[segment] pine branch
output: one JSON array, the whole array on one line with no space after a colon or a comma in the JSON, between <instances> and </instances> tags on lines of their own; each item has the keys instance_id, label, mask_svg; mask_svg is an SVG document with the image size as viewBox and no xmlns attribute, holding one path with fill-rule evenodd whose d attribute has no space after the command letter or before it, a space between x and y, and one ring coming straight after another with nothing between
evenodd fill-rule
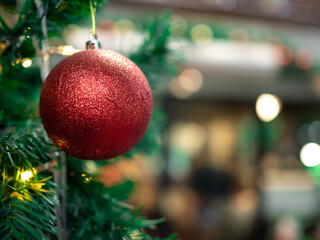
<instances>
[{"instance_id":1,"label":"pine branch","mask_svg":"<svg viewBox=\"0 0 320 240\"><path fill-rule=\"evenodd\" d=\"M1 172L0 183L1 191L0 198L1 202L0 215L0 239L6 240L7 239L50 239L48 234L58 235L59 230L55 225L56 218L53 206L59 204L56 194L56 190L57 186L52 182L50 174L44 175L37 175L35 166L38 164L44 164L38 170L43 170L45 165L52 159L51 148L51 143L38 123L30 122L21 130L11 131L8 135L0 136L0 166ZM32 172L33 177L26 181L22 179L22 174L26 171Z\"/></svg>"},{"instance_id":2,"label":"pine branch","mask_svg":"<svg viewBox=\"0 0 320 240\"><path fill-rule=\"evenodd\" d=\"M113 197L111 191L100 183L93 180L88 182L84 180L79 171L71 176L70 175L68 180L71 191L68 191L68 222L71 229L71 234L68 239L80 240L81 239L88 239L92 236L103 239L112 239L116 240L131 239L154 239L147 235L142 229L151 228L155 228L156 225L164 221L164 219L148 220L144 217L139 217L140 208L134 211L134 207L120 201ZM68 169L72 168L74 164L78 163L78 170L80 170L78 161L76 160L69 159ZM173 236L167 239L173 239Z\"/></svg>"},{"instance_id":3,"label":"pine branch","mask_svg":"<svg viewBox=\"0 0 320 240\"><path fill-rule=\"evenodd\" d=\"M178 64L182 62L182 56L178 55L172 52L167 49L167 45L168 39L170 35L170 14L166 12L161 16L155 19L149 26L145 31L144 38L143 42L138 50L130 54L129 58L139 66L146 76L153 90L166 84L178 73Z\"/></svg>"},{"instance_id":4,"label":"pine branch","mask_svg":"<svg viewBox=\"0 0 320 240\"><path fill-rule=\"evenodd\" d=\"M53 146L41 126L40 122L32 121L12 132L8 131L0 139L0 167L1 171L0 184L0 197L1 201L0 214L0 239L49 239L59 231L55 224L56 220L54 206L58 204L57 187L49 178L52 174L41 170L57 157L52 152ZM143 229L152 228L164 219L150 221L138 216L140 211L134 211L134 208L121 201L132 189L132 182L117 187L121 188L121 194L113 194L114 190L92 180L87 181L80 176L86 172L82 165L84 161L68 159L68 169L69 173L68 186L68 225L69 239L90 239L94 236L104 239L154 239L144 233ZM30 39L35 38L41 40L44 36L41 26L42 16L35 14L37 10L33 0L26 0L17 25L10 30L1 23L0 32L5 32L10 42L2 54L1 61L3 68L3 75L0 79L1 83L8 84L1 93L8 97L8 86L12 87L12 95L9 99L16 99L22 94L10 85L14 83L20 87L24 85L20 78L25 72L16 61L17 58L32 57L35 53L35 49ZM139 65L147 76L153 89L169 81L177 72L177 61L169 57L170 53L166 48L166 44L169 34L169 19L167 15L166 18L157 20L146 30L147 34L144 43L138 51L131 54L131 59ZM49 36L58 34L66 23L74 23L89 15L89 1L77 1L45 0L44 14L47 18ZM136 149L131 152L139 152L152 153L158 145L157 140L161 135L161 127L165 119L160 111L155 111L155 116L145 137ZM21 181L21 174L24 170L33 172L33 179L27 182ZM34 87L34 72L31 78L25 84L25 93ZM97 0L98 5L107 1ZM19 101L11 106L17 107ZM172 236L166 239L173 239L176 237ZM18 108L17 115L21 114Z\"/></svg>"}]
</instances>

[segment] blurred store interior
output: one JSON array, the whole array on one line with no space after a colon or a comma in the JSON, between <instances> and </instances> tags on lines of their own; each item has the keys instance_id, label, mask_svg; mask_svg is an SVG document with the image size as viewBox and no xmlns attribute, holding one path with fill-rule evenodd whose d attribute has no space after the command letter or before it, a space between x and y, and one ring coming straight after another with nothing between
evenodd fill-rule
<instances>
[{"instance_id":1,"label":"blurred store interior","mask_svg":"<svg viewBox=\"0 0 320 240\"><path fill-rule=\"evenodd\" d=\"M119 51L125 54L141 44L140 25L167 14L171 23L168 49L181 57L177 77L163 80L168 83L154 91L155 103L162 106L165 125L159 142L161 146L160 152L154 155L136 156L130 161L122 161L106 166L101 174L101 181L110 187L127 177L136 181L135 190L129 201L135 205L143 205L142 212L152 218L164 217L168 220L153 231L156 237L165 237L175 232L181 240L249 240L266 239L283 240L320 239L320 197L319 193L320 169L320 80L320 2L315 0L183 0L115 0L99 10L97 17L97 33L103 48ZM54 47L66 43L76 49L83 49L90 26L68 25L64 33L64 40L53 38L49 39Z\"/></svg>"},{"instance_id":2,"label":"blurred store interior","mask_svg":"<svg viewBox=\"0 0 320 240\"><path fill-rule=\"evenodd\" d=\"M175 231L182 240L263 239L288 240L309 239L320 239L319 218L319 165L320 115L319 111L320 95L320 20L319 15L320 3L316 1L282 0L261 0L257 1L241 0L164 1L158 0L114 0L103 10L99 12L98 34L104 48L125 52L139 44L138 21L160 15L169 9L171 22L169 48L182 54L184 59L179 66L179 73L169 84L154 93L162 102L167 118L161 155L138 157L132 162L117 166L139 182L131 199L132 204L142 204L144 212L151 217L167 217L167 222L158 227L157 236L166 236ZM77 41L84 28L76 28L75 33L66 36L66 42L78 49L84 44Z\"/></svg>"}]
</instances>

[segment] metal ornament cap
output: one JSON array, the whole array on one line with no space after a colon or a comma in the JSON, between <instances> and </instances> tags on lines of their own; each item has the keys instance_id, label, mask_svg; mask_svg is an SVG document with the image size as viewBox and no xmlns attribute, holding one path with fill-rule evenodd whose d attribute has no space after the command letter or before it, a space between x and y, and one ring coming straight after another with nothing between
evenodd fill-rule
<instances>
[{"instance_id":1,"label":"metal ornament cap","mask_svg":"<svg viewBox=\"0 0 320 240\"><path fill-rule=\"evenodd\" d=\"M89 49L101 49L101 45L99 40L91 33L90 33L89 37L89 41L86 42L86 47L87 51Z\"/></svg>"}]
</instances>

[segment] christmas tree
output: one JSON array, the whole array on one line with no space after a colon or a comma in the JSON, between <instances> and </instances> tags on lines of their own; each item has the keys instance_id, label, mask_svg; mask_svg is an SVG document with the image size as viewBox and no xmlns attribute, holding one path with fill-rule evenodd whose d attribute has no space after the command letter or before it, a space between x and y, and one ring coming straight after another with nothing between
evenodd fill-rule
<instances>
[{"instance_id":1,"label":"christmas tree","mask_svg":"<svg viewBox=\"0 0 320 240\"><path fill-rule=\"evenodd\" d=\"M136 209L125 202L133 187L132 181L127 180L109 188L96 180L99 173L99 168L118 160L117 159L97 162L80 160L67 155L56 147L48 137L39 118L38 105L41 86L51 69L50 58L51 54L69 55L76 51L65 53L67 48L63 46L49 47L49 39L53 36L60 36L64 26L68 24L89 20L90 14L94 31L95 10L107 1L100 0L90 1L34 0L23 1L4 1L1 5L2 9L0 19L0 51L1 91L0 116L1 121L0 186L0 239L150 239L155 239L146 233L145 229L152 228L165 219L148 220L139 215L140 208ZM176 58L165 48L169 32L169 16L165 14L142 29L143 40L139 47L129 53L128 57L140 67L153 90L162 85L176 74ZM160 107L160 101L155 98L153 116L149 129L140 143L125 155L128 159L135 153L153 153L159 150L158 140L165 119ZM174 235L166 239L174 239Z\"/></svg>"}]
</instances>

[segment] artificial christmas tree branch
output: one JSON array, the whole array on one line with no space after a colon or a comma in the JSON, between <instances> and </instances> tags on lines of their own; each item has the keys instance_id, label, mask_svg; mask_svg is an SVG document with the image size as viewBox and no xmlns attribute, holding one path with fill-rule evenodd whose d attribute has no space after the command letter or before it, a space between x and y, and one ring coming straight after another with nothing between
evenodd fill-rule
<instances>
[{"instance_id":1,"label":"artificial christmas tree branch","mask_svg":"<svg viewBox=\"0 0 320 240\"><path fill-rule=\"evenodd\" d=\"M41 1L43 8L43 14L39 13L38 7L33 0L25 0L19 15L19 20L14 28L6 28L5 24L0 25L0 34L9 38L11 43L6 45L1 53L1 65L4 69L0 79L3 87L1 107L6 109L6 121L2 122L0 142L0 240L15 239L56 239L55 234L62 239L66 239L65 235L58 226L64 226L65 217L61 213L58 218L62 220L57 226L57 215L58 210L55 206L59 205L58 195L63 196L60 200L61 208L66 208L68 217L68 226L64 227L64 231L68 233L68 239L91 239L95 237L103 239L133 239L138 237L142 239L154 239L145 233L144 229L153 227L164 219L150 221L138 216L138 211L133 211L134 207L130 206L123 202L127 198L133 187L133 183L129 180L111 188L105 186L95 180L96 175L88 172L86 162L66 156L68 171L56 170L67 175L68 182L61 181L58 185L51 181L52 173L48 170L53 167L52 159L56 159L54 147L44 131L39 120L28 120L24 125L16 121L31 118L26 113L25 109L31 107L25 99L36 96L37 100L41 80L37 77L39 73L36 67L25 69L17 59L31 58L35 56L35 46L38 46L37 57L42 57L48 55L48 48L44 54L40 43L43 36L47 36L44 32L59 34L64 25L74 23L90 14L89 1L69 1L47 0ZM165 47L166 40L169 35L168 17L156 21L150 28L144 29L144 41L138 51L131 53L130 57L144 72L153 88L171 79L177 71L176 62L169 57L170 53ZM155 110L156 117L152 122L146 135L136 148L125 156L136 153L154 153L158 148L158 141L163 123L158 115L162 111ZM59 152L59 168L63 167L64 158ZM94 163L96 169L109 163L109 162ZM47 25L47 31L42 27L44 14ZM21 175L28 171L32 172L26 177ZM93 1L97 6L104 1ZM33 45L30 39L34 39L37 43ZM13 126L16 130L10 135ZM66 179L63 177L55 177L55 179ZM64 192L66 184L69 191Z\"/></svg>"},{"instance_id":2,"label":"artificial christmas tree branch","mask_svg":"<svg viewBox=\"0 0 320 240\"><path fill-rule=\"evenodd\" d=\"M0 199L2 205L0 209L0 239L49 239L45 233L58 234L58 229L54 224L56 218L54 212L53 206L58 203L55 189L57 186L50 180L51 176L47 174L37 175L34 166L37 165L44 165L53 159L48 139L39 128L37 123L32 123L24 130L17 130L1 137L0 138L0 167L1 171L0 182L2 183L0 187ZM26 170L32 174L26 178L22 175ZM30 128L34 129L30 132Z\"/></svg>"}]
</instances>

